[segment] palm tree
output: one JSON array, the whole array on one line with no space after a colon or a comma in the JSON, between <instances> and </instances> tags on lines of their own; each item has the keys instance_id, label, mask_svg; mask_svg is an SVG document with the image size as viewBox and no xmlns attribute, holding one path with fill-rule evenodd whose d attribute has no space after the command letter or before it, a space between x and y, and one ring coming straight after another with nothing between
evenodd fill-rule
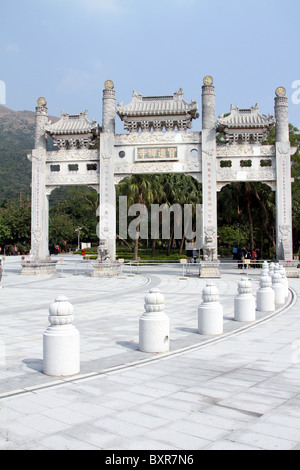
<instances>
[{"instance_id":1,"label":"palm tree","mask_svg":"<svg viewBox=\"0 0 300 470\"><path fill-rule=\"evenodd\" d=\"M188 177L182 174L172 174L166 176L164 188L166 196L166 203L171 206L178 204L183 208L185 204L191 204L193 209L193 215L195 215L196 209L196 205L200 204L202 195L201 186L193 177ZM167 254L170 255L170 253L174 236L175 225L179 221L174 218L174 220L168 245ZM183 233L180 245L180 255L182 255L185 239L186 241L187 225L187 220L186 223L183 227ZM195 224L192 229L195 230Z\"/></svg>"},{"instance_id":2,"label":"palm tree","mask_svg":"<svg viewBox=\"0 0 300 470\"><path fill-rule=\"evenodd\" d=\"M146 206L153 203L153 194L151 182L151 176L141 175L134 175L119 183L118 188L118 194L127 196L128 208L134 204L138 204ZM141 224L141 214L140 212L137 219L137 223L136 236L134 246L134 260L138 260L138 253Z\"/></svg>"}]
</instances>

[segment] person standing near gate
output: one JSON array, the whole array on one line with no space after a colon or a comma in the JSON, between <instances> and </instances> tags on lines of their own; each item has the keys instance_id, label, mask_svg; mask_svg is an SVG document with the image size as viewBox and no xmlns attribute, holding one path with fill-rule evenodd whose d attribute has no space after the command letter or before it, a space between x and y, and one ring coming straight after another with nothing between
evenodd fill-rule
<instances>
[{"instance_id":1,"label":"person standing near gate","mask_svg":"<svg viewBox=\"0 0 300 470\"><path fill-rule=\"evenodd\" d=\"M251 260L253 264L254 269L256 266L255 264L257 260L257 254L256 250L253 250L251 257Z\"/></svg>"}]
</instances>

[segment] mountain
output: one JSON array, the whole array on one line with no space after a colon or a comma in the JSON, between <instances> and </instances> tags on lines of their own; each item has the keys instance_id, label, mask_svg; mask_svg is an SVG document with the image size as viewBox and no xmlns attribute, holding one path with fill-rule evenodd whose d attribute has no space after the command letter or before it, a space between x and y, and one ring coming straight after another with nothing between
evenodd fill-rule
<instances>
[{"instance_id":1,"label":"mountain","mask_svg":"<svg viewBox=\"0 0 300 470\"><path fill-rule=\"evenodd\" d=\"M34 145L35 117L35 113L31 111L15 111L0 105L0 206L5 200L20 197L21 194L30 195L31 171L31 164L27 158L27 154L30 153ZM54 123L58 118L48 116Z\"/></svg>"},{"instance_id":2,"label":"mountain","mask_svg":"<svg viewBox=\"0 0 300 470\"><path fill-rule=\"evenodd\" d=\"M0 105L0 117L1 117L8 114L14 113L14 111L13 111L8 108L4 107L5 106Z\"/></svg>"}]
</instances>

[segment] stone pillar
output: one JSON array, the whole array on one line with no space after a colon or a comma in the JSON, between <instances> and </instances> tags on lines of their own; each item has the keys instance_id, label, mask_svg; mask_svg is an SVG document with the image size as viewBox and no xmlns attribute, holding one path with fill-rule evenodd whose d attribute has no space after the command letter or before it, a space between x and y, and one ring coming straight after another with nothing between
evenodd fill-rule
<instances>
[{"instance_id":1,"label":"stone pillar","mask_svg":"<svg viewBox=\"0 0 300 470\"><path fill-rule=\"evenodd\" d=\"M219 292L217 288L214 283L210 282L209 281L203 291L202 298L202 303L198 309L198 333L202 335L223 335L223 307L219 301Z\"/></svg>"},{"instance_id":2,"label":"stone pillar","mask_svg":"<svg viewBox=\"0 0 300 470\"><path fill-rule=\"evenodd\" d=\"M275 107L276 129L276 177L277 183L276 196L277 242L276 240L277 252L277 259L281 260L292 261L293 259L292 221L292 191L291 186L292 182L291 175L291 151L289 139L289 128L288 105L288 100L286 96L286 91L282 86L276 89Z\"/></svg>"},{"instance_id":3,"label":"stone pillar","mask_svg":"<svg viewBox=\"0 0 300 470\"><path fill-rule=\"evenodd\" d=\"M145 311L139 320L139 350L144 352L155 353L163 353L169 351L170 331L169 319L164 310L165 307L164 302L164 297L158 289L151 289L149 294L145 298Z\"/></svg>"},{"instance_id":4,"label":"stone pillar","mask_svg":"<svg viewBox=\"0 0 300 470\"><path fill-rule=\"evenodd\" d=\"M235 321L244 322L252 322L256 320L256 304L254 296L252 294L252 283L248 278L244 278L238 285L238 294L234 301L234 317Z\"/></svg>"},{"instance_id":5,"label":"stone pillar","mask_svg":"<svg viewBox=\"0 0 300 470\"><path fill-rule=\"evenodd\" d=\"M58 377L77 375L80 371L80 336L78 330L72 325L73 319L73 307L65 296L61 296L56 299L54 303L50 305L49 312L49 319L50 325L43 334L43 371L46 375Z\"/></svg>"},{"instance_id":6,"label":"stone pillar","mask_svg":"<svg viewBox=\"0 0 300 470\"><path fill-rule=\"evenodd\" d=\"M47 102L44 98L38 98L36 110L35 139L35 148L29 157L32 163L32 182L31 186L32 200L31 229L31 256L34 261L45 261L49 255L49 222L48 197L46 193L46 169L47 147L47 142L45 132L45 126L48 121L48 110L46 106Z\"/></svg>"},{"instance_id":7,"label":"stone pillar","mask_svg":"<svg viewBox=\"0 0 300 470\"><path fill-rule=\"evenodd\" d=\"M288 99L286 96L286 91L283 87L279 87L276 91L275 106L276 130L276 142L278 143L285 142L289 142L289 120Z\"/></svg>"},{"instance_id":8,"label":"stone pillar","mask_svg":"<svg viewBox=\"0 0 300 470\"><path fill-rule=\"evenodd\" d=\"M115 93L113 81L109 80L105 82L105 88L103 92L103 111L102 132L100 136L100 194L99 225L98 235L100 241L99 246L104 244L107 246L108 254L107 261L115 262L116 258L116 195L114 181L114 147L115 125Z\"/></svg>"},{"instance_id":9,"label":"stone pillar","mask_svg":"<svg viewBox=\"0 0 300 470\"><path fill-rule=\"evenodd\" d=\"M216 139L215 106L215 90L212 77L205 77L202 89L202 190L204 245L204 261L214 262L218 261L217 254L218 247L217 244L217 178ZM202 277L206 277L204 272Z\"/></svg>"}]
</instances>

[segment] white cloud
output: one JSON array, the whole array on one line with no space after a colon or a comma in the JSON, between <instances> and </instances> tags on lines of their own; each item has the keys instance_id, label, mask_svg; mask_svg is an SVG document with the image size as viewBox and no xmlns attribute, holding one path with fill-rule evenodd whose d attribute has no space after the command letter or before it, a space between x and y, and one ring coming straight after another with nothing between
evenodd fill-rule
<instances>
[{"instance_id":1,"label":"white cloud","mask_svg":"<svg viewBox=\"0 0 300 470\"><path fill-rule=\"evenodd\" d=\"M20 49L19 46L19 44L12 42L11 42L6 45L6 51L9 53L18 53Z\"/></svg>"},{"instance_id":2,"label":"white cloud","mask_svg":"<svg viewBox=\"0 0 300 470\"><path fill-rule=\"evenodd\" d=\"M87 83L88 83L90 79L90 75L86 72L79 70L71 68L70 68L60 82L58 86L59 90L63 92L72 93L79 91L87 87Z\"/></svg>"}]
</instances>

